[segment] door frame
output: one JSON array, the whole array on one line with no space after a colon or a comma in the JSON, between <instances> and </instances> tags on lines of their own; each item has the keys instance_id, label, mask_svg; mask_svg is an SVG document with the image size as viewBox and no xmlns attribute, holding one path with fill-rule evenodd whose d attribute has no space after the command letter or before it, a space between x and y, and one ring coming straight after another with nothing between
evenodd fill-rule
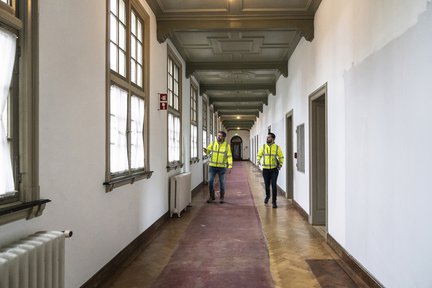
<instances>
[{"instance_id":1,"label":"door frame","mask_svg":"<svg viewBox=\"0 0 432 288\"><path fill-rule=\"evenodd\" d=\"M285 159L286 167L286 198L294 200L294 182L293 184L294 178L294 149L293 145L294 141L294 135L293 110L291 110L285 115L286 127L286 137L285 141L286 145L286 155Z\"/></svg>"},{"instance_id":2,"label":"door frame","mask_svg":"<svg viewBox=\"0 0 432 288\"><path fill-rule=\"evenodd\" d=\"M313 150L314 139L313 137L314 119L312 111L313 107L315 101L324 96L325 106L325 162L325 218L325 224L324 222L325 229L327 232L328 220L328 101L327 82L309 95L308 107L309 113L309 180L309 223L313 225L322 225L321 223L317 223L316 215L314 215L314 204L316 200L313 186L315 179L313 179L314 172L315 166L314 167L315 162Z\"/></svg>"}]
</instances>

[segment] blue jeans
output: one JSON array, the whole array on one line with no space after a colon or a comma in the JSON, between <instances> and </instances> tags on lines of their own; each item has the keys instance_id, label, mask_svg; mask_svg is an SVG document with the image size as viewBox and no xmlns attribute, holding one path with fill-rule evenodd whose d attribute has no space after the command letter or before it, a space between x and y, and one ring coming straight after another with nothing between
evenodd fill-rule
<instances>
[{"instance_id":1,"label":"blue jeans","mask_svg":"<svg viewBox=\"0 0 432 288\"><path fill-rule=\"evenodd\" d=\"M209 166L209 191L210 197L211 199L215 199L214 185L214 180L217 173L219 175L220 191L220 197L224 199L225 189L225 185L224 181L226 170L226 168Z\"/></svg>"},{"instance_id":2,"label":"blue jeans","mask_svg":"<svg viewBox=\"0 0 432 288\"><path fill-rule=\"evenodd\" d=\"M263 169L263 176L265 185L265 189L266 197L268 200L270 197L270 185L271 183L272 191L272 203L276 205L277 195L277 180L279 172L280 171L276 168L272 169Z\"/></svg>"}]
</instances>

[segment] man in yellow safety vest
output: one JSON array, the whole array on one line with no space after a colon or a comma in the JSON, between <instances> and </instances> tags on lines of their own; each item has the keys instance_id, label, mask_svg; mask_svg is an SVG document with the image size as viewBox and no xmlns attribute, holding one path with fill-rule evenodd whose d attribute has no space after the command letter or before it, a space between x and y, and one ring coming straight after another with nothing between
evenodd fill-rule
<instances>
[{"instance_id":1,"label":"man in yellow safety vest","mask_svg":"<svg viewBox=\"0 0 432 288\"><path fill-rule=\"evenodd\" d=\"M228 168L228 175L231 171L232 167L232 156L230 146L225 140L227 134L223 131L219 131L217 135L217 141L213 141L207 148L203 148L204 152L208 155L210 155L209 164L209 198L206 203L215 203L214 181L215 175L218 174L219 176L220 190L220 204L224 203L225 187L224 179Z\"/></svg>"},{"instance_id":2,"label":"man in yellow safety vest","mask_svg":"<svg viewBox=\"0 0 432 288\"><path fill-rule=\"evenodd\" d=\"M265 191L266 195L264 201L265 204L267 204L269 200L270 196L270 183L272 187L272 200L273 208L277 208L277 180L280 168L282 167L284 161L284 157L281 149L274 141L276 137L274 133L268 133L267 138L267 144L264 144L260 149L257 156L257 162L260 166L260 161L263 156L263 162L262 166L263 170L263 176L265 184Z\"/></svg>"}]
</instances>

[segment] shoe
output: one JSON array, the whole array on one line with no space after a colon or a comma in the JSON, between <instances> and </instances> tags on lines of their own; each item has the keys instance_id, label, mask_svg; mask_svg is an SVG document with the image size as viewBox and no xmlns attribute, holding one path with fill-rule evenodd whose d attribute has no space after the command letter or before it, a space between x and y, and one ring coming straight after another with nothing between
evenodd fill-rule
<instances>
[{"instance_id":1,"label":"shoe","mask_svg":"<svg viewBox=\"0 0 432 288\"><path fill-rule=\"evenodd\" d=\"M264 202L266 205L268 202L270 197L265 197Z\"/></svg>"},{"instance_id":2,"label":"shoe","mask_svg":"<svg viewBox=\"0 0 432 288\"><path fill-rule=\"evenodd\" d=\"M273 203L272 207L275 208L277 208L277 204L275 203Z\"/></svg>"},{"instance_id":3,"label":"shoe","mask_svg":"<svg viewBox=\"0 0 432 288\"><path fill-rule=\"evenodd\" d=\"M221 204L225 203L224 202L224 198L221 198L220 201Z\"/></svg>"},{"instance_id":4,"label":"shoe","mask_svg":"<svg viewBox=\"0 0 432 288\"><path fill-rule=\"evenodd\" d=\"M216 202L215 199L209 198L207 201L207 203L215 203Z\"/></svg>"}]
</instances>

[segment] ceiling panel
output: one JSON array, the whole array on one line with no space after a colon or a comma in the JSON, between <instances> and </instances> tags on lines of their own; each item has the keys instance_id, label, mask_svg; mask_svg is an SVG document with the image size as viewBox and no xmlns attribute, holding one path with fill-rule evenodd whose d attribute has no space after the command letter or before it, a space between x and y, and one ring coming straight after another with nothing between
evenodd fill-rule
<instances>
[{"instance_id":1,"label":"ceiling panel","mask_svg":"<svg viewBox=\"0 0 432 288\"><path fill-rule=\"evenodd\" d=\"M164 13L168 13L190 12L225 12L229 11L229 0L220 0L216 1L212 0L198 0L200 1L192 0L157 0L158 3L161 9Z\"/></svg>"},{"instance_id":2,"label":"ceiling panel","mask_svg":"<svg viewBox=\"0 0 432 288\"><path fill-rule=\"evenodd\" d=\"M242 5L243 11L297 11L303 11L303 12L307 11L309 7L313 1L307 0L308 1L300 0L273 0L269 1L257 0L242 0Z\"/></svg>"}]
</instances>

